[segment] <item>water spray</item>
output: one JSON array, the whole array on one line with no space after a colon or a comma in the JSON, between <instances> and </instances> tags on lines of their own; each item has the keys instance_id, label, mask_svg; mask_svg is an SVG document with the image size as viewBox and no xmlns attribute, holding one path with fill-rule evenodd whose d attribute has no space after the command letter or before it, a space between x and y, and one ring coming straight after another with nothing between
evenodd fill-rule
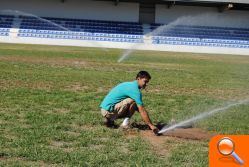
<instances>
[{"instance_id":1,"label":"water spray","mask_svg":"<svg viewBox=\"0 0 249 167\"><path fill-rule=\"evenodd\" d=\"M33 14L27 13L22 11L14 10L6 9L8 10L1 10L0 13L7 14L12 14L26 16L33 17L43 22L46 22L62 29L63 30L68 31L72 31L58 24L46 19L40 17Z\"/></svg>"},{"instance_id":2,"label":"water spray","mask_svg":"<svg viewBox=\"0 0 249 167\"><path fill-rule=\"evenodd\" d=\"M182 126L192 123L197 122L195 121L201 120L208 117L212 116L214 114L225 111L232 107L240 105L249 103L249 99L245 99L247 100L242 100L238 102L234 103L232 103L223 107L215 109L214 109L210 111L205 112L191 118L178 123L168 127L166 126L161 129L158 133L161 134L174 129L179 127Z\"/></svg>"},{"instance_id":3,"label":"water spray","mask_svg":"<svg viewBox=\"0 0 249 167\"><path fill-rule=\"evenodd\" d=\"M33 14L17 10L5 9L7 10L0 10L0 13L7 14L12 14L16 15L27 16L35 18L43 22L45 22L53 25L54 26L59 28L65 31L72 32L71 30L52 21L45 19ZM91 41L91 43L94 43L94 45L99 45L100 49L101 47L106 53L108 50L106 48L102 47L103 46L99 44L99 43Z\"/></svg>"},{"instance_id":4,"label":"water spray","mask_svg":"<svg viewBox=\"0 0 249 167\"><path fill-rule=\"evenodd\" d=\"M243 27L247 28L249 26L249 22L245 24L245 22L240 20L247 20L246 16L240 16L244 19L239 19L235 18L231 19L231 16L225 16L219 13L215 13L210 12L206 13L201 13L197 15L192 15L184 16L180 17L173 21L167 24L159 26L154 30L153 31L146 34L144 35L147 36L157 36L163 33L168 32L176 27L180 25L193 26L207 26L226 27L230 27L239 28ZM129 57L131 53L132 53L142 45L145 45L142 43L140 44L135 44L128 49L124 51L118 60L118 62L121 62ZM183 29L183 27L180 28Z\"/></svg>"}]
</instances>

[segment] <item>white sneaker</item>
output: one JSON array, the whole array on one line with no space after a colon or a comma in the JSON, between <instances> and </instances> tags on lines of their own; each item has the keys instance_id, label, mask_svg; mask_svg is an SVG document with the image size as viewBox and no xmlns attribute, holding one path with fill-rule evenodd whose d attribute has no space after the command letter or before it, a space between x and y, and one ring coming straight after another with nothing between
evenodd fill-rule
<instances>
[{"instance_id":1,"label":"white sneaker","mask_svg":"<svg viewBox=\"0 0 249 167\"><path fill-rule=\"evenodd\" d=\"M129 125L130 121L128 120L131 118L125 118L121 125L119 126L123 127L127 127Z\"/></svg>"}]
</instances>

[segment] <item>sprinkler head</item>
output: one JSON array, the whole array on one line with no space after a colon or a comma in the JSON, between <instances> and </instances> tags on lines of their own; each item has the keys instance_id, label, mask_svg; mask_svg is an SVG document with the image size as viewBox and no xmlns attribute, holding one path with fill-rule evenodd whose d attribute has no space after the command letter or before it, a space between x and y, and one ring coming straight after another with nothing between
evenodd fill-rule
<instances>
[{"instance_id":1,"label":"sprinkler head","mask_svg":"<svg viewBox=\"0 0 249 167\"><path fill-rule=\"evenodd\" d=\"M162 134L157 132L159 132L159 129L153 129L153 133L157 136L160 136Z\"/></svg>"}]
</instances>

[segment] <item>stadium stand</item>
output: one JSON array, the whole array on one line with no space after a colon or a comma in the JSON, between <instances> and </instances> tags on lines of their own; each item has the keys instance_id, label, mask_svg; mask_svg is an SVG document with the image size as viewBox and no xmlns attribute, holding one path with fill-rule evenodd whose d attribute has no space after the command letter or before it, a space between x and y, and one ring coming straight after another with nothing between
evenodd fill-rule
<instances>
[{"instance_id":1,"label":"stadium stand","mask_svg":"<svg viewBox=\"0 0 249 167\"><path fill-rule=\"evenodd\" d=\"M9 36L10 29L16 20L20 21L19 30L17 36L20 37L48 38L49 39L64 39L104 41L117 42L140 43L144 43L143 24L132 22L104 21L100 20L73 19L45 17L45 19L49 21L40 20L36 18L27 16L20 16L0 15L0 36ZM243 48L249 48L249 29L243 28L222 27L200 26L178 25L165 32L161 32L152 36L152 44L160 45L164 44L171 45L206 46L211 47L220 47ZM151 32L162 24L150 24ZM60 26L56 26L54 23L58 24ZM49 23L50 20L53 23Z\"/></svg>"},{"instance_id":2,"label":"stadium stand","mask_svg":"<svg viewBox=\"0 0 249 167\"><path fill-rule=\"evenodd\" d=\"M35 18L24 16L20 16L21 22L20 28L18 36L21 37L32 37L45 38L68 39L88 40L103 41L122 42L139 43L143 43L143 32L142 25L138 23L130 22L121 22L93 20L72 19L60 18L52 18L48 17L44 18L63 27L57 26L51 23Z\"/></svg>"},{"instance_id":3,"label":"stadium stand","mask_svg":"<svg viewBox=\"0 0 249 167\"><path fill-rule=\"evenodd\" d=\"M165 32L158 32L158 34L153 34L152 41L153 44L159 44L182 45L201 46L220 47L224 47L245 48L249 48L249 29L242 28L220 27L200 26L178 25L173 27ZM161 25L159 24L151 24L151 31L152 31Z\"/></svg>"},{"instance_id":4,"label":"stadium stand","mask_svg":"<svg viewBox=\"0 0 249 167\"><path fill-rule=\"evenodd\" d=\"M10 28L11 28L14 16L6 15L0 15L0 36L8 36L9 34Z\"/></svg>"}]
</instances>

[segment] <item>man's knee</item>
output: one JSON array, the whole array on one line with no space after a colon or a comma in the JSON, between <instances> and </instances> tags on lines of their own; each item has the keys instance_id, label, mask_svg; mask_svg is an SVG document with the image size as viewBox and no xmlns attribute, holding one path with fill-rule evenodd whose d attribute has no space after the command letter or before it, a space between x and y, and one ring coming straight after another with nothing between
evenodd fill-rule
<instances>
[{"instance_id":1,"label":"man's knee","mask_svg":"<svg viewBox=\"0 0 249 167\"><path fill-rule=\"evenodd\" d=\"M130 105L129 110L132 112L138 111L138 109L137 105L135 101L133 101Z\"/></svg>"},{"instance_id":2,"label":"man's knee","mask_svg":"<svg viewBox=\"0 0 249 167\"><path fill-rule=\"evenodd\" d=\"M135 102L134 100L130 98L127 98L124 100L126 104L131 104Z\"/></svg>"},{"instance_id":3,"label":"man's knee","mask_svg":"<svg viewBox=\"0 0 249 167\"><path fill-rule=\"evenodd\" d=\"M131 98L127 98L126 100L125 98L126 103L129 107L129 110L135 110L136 112L137 108L138 110L136 102L132 99Z\"/></svg>"}]
</instances>

